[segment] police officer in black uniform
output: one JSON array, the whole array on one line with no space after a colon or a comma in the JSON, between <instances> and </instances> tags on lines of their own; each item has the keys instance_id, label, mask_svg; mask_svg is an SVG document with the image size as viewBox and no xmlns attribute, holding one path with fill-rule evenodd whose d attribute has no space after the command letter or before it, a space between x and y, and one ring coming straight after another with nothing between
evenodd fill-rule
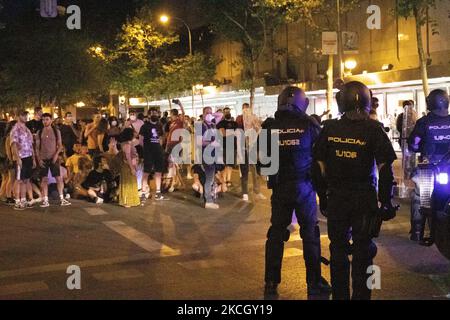
<instances>
[{"instance_id":1,"label":"police officer in black uniform","mask_svg":"<svg viewBox=\"0 0 450 320\"><path fill-rule=\"evenodd\" d=\"M332 297L337 300L350 300L350 269L349 254L353 255L352 263L353 299L370 299L371 292L367 285L367 270L376 254L376 247L371 238L378 236L382 220L389 220L395 216L396 208L392 204L394 180L392 166L396 156L389 138L378 122L370 119L369 114L371 107L371 91L361 82L349 82L343 86L337 97L339 112L344 115L338 120L329 121L324 127L314 147L313 181L319 196L321 212L328 218L328 235L330 240ZM377 167L379 171L378 194L376 173ZM383 205L379 209L378 201Z\"/></svg>"},{"instance_id":2,"label":"police officer in black uniform","mask_svg":"<svg viewBox=\"0 0 450 320\"><path fill-rule=\"evenodd\" d=\"M425 116L418 120L408 139L408 144L410 151L420 153L422 160L431 163L438 163L446 153L450 151L450 118L448 110L449 106L449 97L446 91L438 89L432 91L426 99L427 105L427 109L431 112ZM411 212L411 235L410 239L414 241L418 241L424 244L424 233L426 218L420 211L420 192L419 187L416 183L416 186L412 201Z\"/></svg>"},{"instance_id":3,"label":"police officer in black uniform","mask_svg":"<svg viewBox=\"0 0 450 320\"><path fill-rule=\"evenodd\" d=\"M326 280L321 277L321 258L320 231L318 226L316 194L312 186L310 172L312 161L312 147L320 132L320 128L316 121L305 114L309 101L302 89L295 87L288 87L280 95L278 99L278 109L274 118L269 119L262 125L263 129L267 129L269 133L279 133L279 169L276 175L269 177L269 188L274 189L271 200L272 208L271 226L267 233L265 268L265 295L277 295L277 287L281 280L281 269L285 242L289 241L290 233L287 227L292 223L292 215L294 210L300 226L300 235L303 241L303 252L306 268L306 275L308 295L316 295L330 292L330 288Z\"/></svg>"}]
</instances>

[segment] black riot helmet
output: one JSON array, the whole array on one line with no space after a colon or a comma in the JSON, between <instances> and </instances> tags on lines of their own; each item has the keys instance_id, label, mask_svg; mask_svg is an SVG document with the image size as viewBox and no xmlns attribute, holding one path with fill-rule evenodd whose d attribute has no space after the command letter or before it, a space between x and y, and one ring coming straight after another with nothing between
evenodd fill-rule
<instances>
[{"instance_id":1,"label":"black riot helmet","mask_svg":"<svg viewBox=\"0 0 450 320\"><path fill-rule=\"evenodd\" d=\"M339 112L342 114L349 111L358 110L364 111L369 113L371 108L372 102L372 94L370 90L367 86L360 82L356 81L352 81L343 85L341 89L336 96Z\"/></svg>"},{"instance_id":2,"label":"black riot helmet","mask_svg":"<svg viewBox=\"0 0 450 320\"><path fill-rule=\"evenodd\" d=\"M306 96L305 92L300 88L293 86L289 86L284 89L281 93L278 98L278 111L292 111L297 112L299 111L306 112L309 104L309 100Z\"/></svg>"},{"instance_id":3,"label":"black riot helmet","mask_svg":"<svg viewBox=\"0 0 450 320\"><path fill-rule=\"evenodd\" d=\"M445 90L440 89L436 89L431 92L426 99L427 107L428 111L439 110L445 110L449 108L449 96Z\"/></svg>"}]
</instances>

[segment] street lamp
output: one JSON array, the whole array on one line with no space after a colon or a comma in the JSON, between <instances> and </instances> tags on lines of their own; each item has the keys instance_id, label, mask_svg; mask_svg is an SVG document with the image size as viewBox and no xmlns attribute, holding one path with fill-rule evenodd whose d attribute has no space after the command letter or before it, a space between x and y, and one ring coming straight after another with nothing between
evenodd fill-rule
<instances>
[{"instance_id":1,"label":"street lamp","mask_svg":"<svg viewBox=\"0 0 450 320\"><path fill-rule=\"evenodd\" d=\"M187 23L182 19L177 17L171 17L173 19L181 21L187 29L188 30L189 40L189 54L191 55L193 54L192 45L192 37L191 30ZM167 24L170 20L170 18L167 14L166 16L165 14L160 16L160 22L164 24Z\"/></svg>"},{"instance_id":2,"label":"street lamp","mask_svg":"<svg viewBox=\"0 0 450 320\"><path fill-rule=\"evenodd\" d=\"M352 71L352 70L356 68L357 64L356 60L352 59L347 59L349 60L346 60L344 64L345 68L349 70L350 72L350 76Z\"/></svg>"}]
</instances>

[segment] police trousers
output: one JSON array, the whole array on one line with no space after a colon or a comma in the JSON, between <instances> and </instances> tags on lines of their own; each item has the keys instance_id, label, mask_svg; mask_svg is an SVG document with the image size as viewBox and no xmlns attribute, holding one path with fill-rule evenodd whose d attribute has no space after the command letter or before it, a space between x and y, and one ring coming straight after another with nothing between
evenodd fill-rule
<instances>
[{"instance_id":1,"label":"police trousers","mask_svg":"<svg viewBox=\"0 0 450 320\"><path fill-rule=\"evenodd\" d=\"M292 215L294 210L300 227L300 235L303 241L303 253L306 269L306 279L308 285L318 285L321 275L321 259L320 232L318 224L316 195L310 181L304 181L290 184L278 184L274 187L271 200L272 208L271 225L267 234L265 264L265 282L281 283L281 272L284 247L284 242L288 241L290 233L287 227L292 223Z\"/></svg>"},{"instance_id":2,"label":"police trousers","mask_svg":"<svg viewBox=\"0 0 450 320\"><path fill-rule=\"evenodd\" d=\"M353 290L352 299L357 300L369 300L371 297L371 291L367 282L370 275L367 268L373 264L373 258L376 256L377 248L372 239L370 228L370 219L377 213L378 207L377 196L376 191L359 192L339 190L331 190L328 194L328 235L330 240L332 296L334 300L350 300L350 268L351 266L352 284ZM349 255L352 254L352 261L350 266Z\"/></svg>"}]
</instances>

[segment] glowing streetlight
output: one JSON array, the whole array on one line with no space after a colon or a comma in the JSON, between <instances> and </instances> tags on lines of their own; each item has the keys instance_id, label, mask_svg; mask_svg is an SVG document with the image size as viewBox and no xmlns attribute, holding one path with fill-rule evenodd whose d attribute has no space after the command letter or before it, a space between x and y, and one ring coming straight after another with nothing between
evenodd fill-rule
<instances>
[{"instance_id":1,"label":"glowing streetlight","mask_svg":"<svg viewBox=\"0 0 450 320\"><path fill-rule=\"evenodd\" d=\"M357 62L353 59L349 59L345 61L345 68L351 71L356 68L357 64Z\"/></svg>"},{"instance_id":2,"label":"glowing streetlight","mask_svg":"<svg viewBox=\"0 0 450 320\"><path fill-rule=\"evenodd\" d=\"M167 15L163 15L160 17L160 21L165 24L166 23L169 21L169 17Z\"/></svg>"},{"instance_id":3,"label":"glowing streetlight","mask_svg":"<svg viewBox=\"0 0 450 320\"><path fill-rule=\"evenodd\" d=\"M172 19L178 20L182 22L187 29L188 30L189 40L189 53L191 56L193 52L192 49L192 37L191 30L187 23L182 19L177 17L172 17ZM159 20L160 20L161 23L166 24L169 22L170 18L169 16L164 14L165 15L161 15Z\"/></svg>"}]
</instances>

